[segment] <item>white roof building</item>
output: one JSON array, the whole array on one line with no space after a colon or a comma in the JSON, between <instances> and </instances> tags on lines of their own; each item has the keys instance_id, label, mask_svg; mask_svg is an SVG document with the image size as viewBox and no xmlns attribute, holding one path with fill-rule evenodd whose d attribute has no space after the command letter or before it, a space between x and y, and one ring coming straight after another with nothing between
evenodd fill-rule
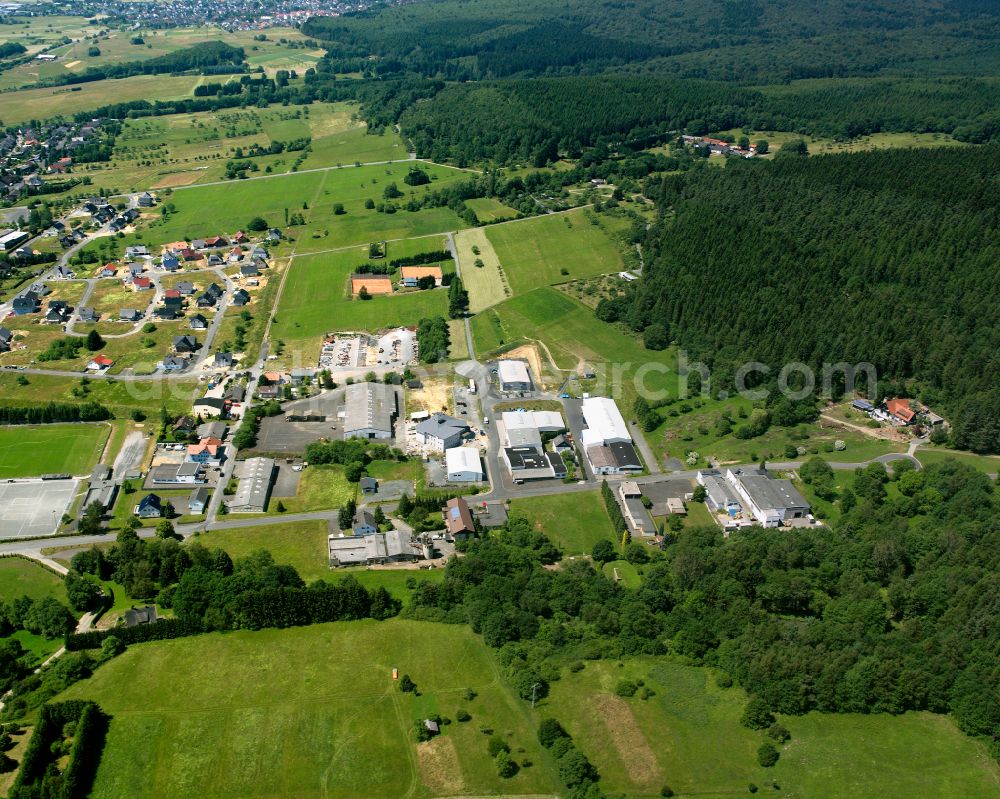
<instances>
[{"instance_id":1,"label":"white roof building","mask_svg":"<svg viewBox=\"0 0 1000 799\"><path fill-rule=\"evenodd\" d=\"M477 482L484 480L484 473L478 448L468 447L454 447L445 451L447 478L449 482Z\"/></svg>"},{"instance_id":2,"label":"white roof building","mask_svg":"<svg viewBox=\"0 0 1000 799\"><path fill-rule=\"evenodd\" d=\"M626 442L631 443L632 439L625 422L614 400L604 397L593 397L582 400L582 412L588 428L583 431L584 446L607 444L619 442Z\"/></svg>"},{"instance_id":3,"label":"white roof building","mask_svg":"<svg viewBox=\"0 0 1000 799\"><path fill-rule=\"evenodd\" d=\"M527 364L523 361L511 360L500 360L497 369L501 390L506 391L528 391L532 389L532 383Z\"/></svg>"},{"instance_id":4,"label":"white roof building","mask_svg":"<svg viewBox=\"0 0 1000 799\"><path fill-rule=\"evenodd\" d=\"M255 457L245 461L236 493L233 499L228 505L231 511L245 513L263 513L267 505L272 483L275 467L274 459L259 457Z\"/></svg>"}]
</instances>

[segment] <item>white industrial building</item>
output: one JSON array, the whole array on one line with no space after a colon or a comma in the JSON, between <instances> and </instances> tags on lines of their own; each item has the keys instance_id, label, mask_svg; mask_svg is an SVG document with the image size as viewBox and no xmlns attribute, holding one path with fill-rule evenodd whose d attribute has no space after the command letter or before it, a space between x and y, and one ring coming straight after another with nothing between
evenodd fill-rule
<instances>
[{"instance_id":1,"label":"white industrial building","mask_svg":"<svg viewBox=\"0 0 1000 799\"><path fill-rule=\"evenodd\" d=\"M415 434L418 441L432 450L441 452L460 445L463 437L469 429L468 423L461 419L438 412L419 422L415 428Z\"/></svg>"},{"instance_id":2,"label":"white industrial building","mask_svg":"<svg viewBox=\"0 0 1000 799\"><path fill-rule=\"evenodd\" d=\"M485 479L479 449L471 447L453 447L445 451L447 478L448 482L479 482Z\"/></svg>"},{"instance_id":3,"label":"white industrial building","mask_svg":"<svg viewBox=\"0 0 1000 799\"><path fill-rule=\"evenodd\" d=\"M257 457L248 459L244 462L237 490L232 500L227 503L230 511L238 513L263 513L267 505L274 476L275 462L272 458Z\"/></svg>"},{"instance_id":4,"label":"white industrial building","mask_svg":"<svg viewBox=\"0 0 1000 799\"><path fill-rule=\"evenodd\" d=\"M533 385L527 364L523 361L505 359L498 362L497 371L501 392L521 392L533 390Z\"/></svg>"},{"instance_id":5,"label":"white industrial building","mask_svg":"<svg viewBox=\"0 0 1000 799\"><path fill-rule=\"evenodd\" d=\"M712 510L735 517L741 514L749 515L759 524L765 527L776 527L797 519L806 519L810 511L810 505L789 480L773 478L765 469L754 467L745 469L727 469L724 475L714 470L705 470L698 473L697 482L706 488L706 502Z\"/></svg>"},{"instance_id":6,"label":"white industrial building","mask_svg":"<svg viewBox=\"0 0 1000 799\"><path fill-rule=\"evenodd\" d=\"M334 535L328 536L328 551L331 566L373 565L404 561L410 561L430 556L431 552L412 541L409 534L395 529L386 532L363 536L342 537Z\"/></svg>"},{"instance_id":7,"label":"white industrial building","mask_svg":"<svg viewBox=\"0 0 1000 799\"><path fill-rule=\"evenodd\" d=\"M582 412L587 426L582 432L582 442L593 472L597 475L632 473L643 471L643 465L634 447L626 424L614 400L604 397L585 398L582 403Z\"/></svg>"},{"instance_id":8,"label":"white industrial building","mask_svg":"<svg viewBox=\"0 0 1000 799\"><path fill-rule=\"evenodd\" d=\"M388 439L393 437L394 423L397 413L397 397L395 389L390 385L379 383L366 382L347 385L345 393L344 438Z\"/></svg>"},{"instance_id":9,"label":"white industrial building","mask_svg":"<svg viewBox=\"0 0 1000 799\"><path fill-rule=\"evenodd\" d=\"M508 411L502 413L498 425L498 431L501 441L508 447L533 446L537 448L542 448L541 433L555 433L565 430L566 426L560 413L556 411Z\"/></svg>"}]
</instances>

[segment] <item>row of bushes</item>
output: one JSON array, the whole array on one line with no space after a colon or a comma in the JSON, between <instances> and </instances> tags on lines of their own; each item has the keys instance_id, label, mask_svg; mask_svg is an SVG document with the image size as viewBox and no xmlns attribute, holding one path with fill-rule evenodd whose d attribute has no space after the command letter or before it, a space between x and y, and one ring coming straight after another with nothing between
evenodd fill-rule
<instances>
[{"instance_id":1,"label":"row of bushes","mask_svg":"<svg viewBox=\"0 0 1000 799\"><path fill-rule=\"evenodd\" d=\"M627 529L627 524L613 491L606 480L603 480L601 490L607 511L617 535L621 536Z\"/></svg>"},{"instance_id":2,"label":"row of bushes","mask_svg":"<svg viewBox=\"0 0 1000 799\"><path fill-rule=\"evenodd\" d=\"M452 259L451 253L445 250L424 252L391 260L388 264L393 267L411 266L437 263L443 261L447 261Z\"/></svg>"},{"instance_id":3,"label":"row of bushes","mask_svg":"<svg viewBox=\"0 0 1000 799\"><path fill-rule=\"evenodd\" d=\"M108 718L95 703L81 700L42 705L36 726L21 763L20 770L9 794L9 799L82 799L89 794L106 736ZM68 724L76 724L72 734L73 741L68 764L60 775L55 764L62 748L57 745L66 734Z\"/></svg>"},{"instance_id":4,"label":"row of bushes","mask_svg":"<svg viewBox=\"0 0 1000 799\"><path fill-rule=\"evenodd\" d=\"M66 422L84 422L103 421L113 418L112 412L99 403L90 402L77 405L58 403L50 403L38 406L16 406L0 407L0 424L12 425L31 424L44 424Z\"/></svg>"},{"instance_id":5,"label":"row of bushes","mask_svg":"<svg viewBox=\"0 0 1000 799\"><path fill-rule=\"evenodd\" d=\"M142 643L152 641L166 640L194 635L205 632L204 625L196 620L182 620L174 618L165 618L153 624L139 625L132 627L117 627L105 630L93 630L81 633L70 632L65 639L65 648L70 651L100 648L105 638L114 637L124 644Z\"/></svg>"}]
</instances>

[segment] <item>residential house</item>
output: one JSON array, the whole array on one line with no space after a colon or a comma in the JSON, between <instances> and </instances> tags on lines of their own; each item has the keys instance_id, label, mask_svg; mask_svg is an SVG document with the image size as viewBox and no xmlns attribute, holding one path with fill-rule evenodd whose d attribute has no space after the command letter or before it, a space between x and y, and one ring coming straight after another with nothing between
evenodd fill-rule
<instances>
[{"instance_id":1,"label":"residential house","mask_svg":"<svg viewBox=\"0 0 1000 799\"><path fill-rule=\"evenodd\" d=\"M157 494L151 493L143 497L135 507L133 513L140 518L159 518L164 515L164 511L161 499Z\"/></svg>"},{"instance_id":2,"label":"residential house","mask_svg":"<svg viewBox=\"0 0 1000 799\"><path fill-rule=\"evenodd\" d=\"M257 267L256 262L248 262L240 266L240 273L241 277L255 277L259 275L259 268Z\"/></svg>"},{"instance_id":3,"label":"residential house","mask_svg":"<svg viewBox=\"0 0 1000 799\"><path fill-rule=\"evenodd\" d=\"M378 482L375 478L365 476L359 482L359 486L360 490L363 495L368 495L377 493L378 489Z\"/></svg>"},{"instance_id":4,"label":"residential house","mask_svg":"<svg viewBox=\"0 0 1000 799\"><path fill-rule=\"evenodd\" d=\"M217 253L213 253L208 256L207 262L209 266L223 266L225 262L223 258Z\"/></svg>"},{"instance_id":5,"label":"residential house","mask_svg":"<svg viewBox=\"0 0 1000 799\"><path fill-rule=\"evenodd\" d=\"M83 307L78 310L78 317L80 322L85 323L96 323L99 319L99 315L93 307Z\"/></svg>"},{"instance_id":6,"label":"residential house","mask_svg":"<svg viewBox=\"0 0 1000 799\"><path fill-rule=\"evenodd\" d=\"M418 441L433 451L442 452L450 448L459 446L469 429L468 423L461 419L438 412L433 414L427 419L416 425L415 434Z\"/></svg>"},{"instance_id":7,"label":"residential house","mask_svg":"<svg viewBox=\"0 0 1000 799\"><path fill-rule=\"evenodd\" d=\"M181 265L179 258L173 252L168 252L163 255L161 259L161 265L164 270L172 272L177 271Z\"/></svg>"},{"instance_id":8,"label":"residential house","mask_svg":"<svg viewBox=\"0 0 1000 799\"><path fill-rule=\"evenodd\" d=\"M163 304L167 306L179 309L182 307L183 301L181 293L178 289L174 288L175 289L168 289L163 292Z\"/></svg>"},{"instance_id":9,"label":"residential house","mask_svg":"<svg viewBox=\"0 0 1000 799\"><path fill-rule=\"evenodd\" d=\"M910 400L906 399L896 398L885 401L885 410L891 416L893 423L902 426L913 424L915 422L917 414L911 407Z\"/></svg>"},{"instance_id":10,"label":"residential house","mask_svg":"<svg viewBox=\"0 0 1000 799\"><path fill-rule=\"evenodd\" d=\"M24 315L37 312L40 308L40 297L34 292L29 290L14 298L12 305L13 311L15 315Z\"/></svg>"},{"instance_id":11,"label":"residential house","mask_svg":"<svg viewBox=\"0 0 1000 799\"><path fill-rule=\"evenodd\" d=\"M442 285L442 271L440 266L404 266L400 268L401 276L401 282L404 287L417 287L423 278L433 278L435 287Z\"/></svg>"},{"instance_id":12,"label":"residential house","mask_svg":"<svg viewBox=\"0 0 1000 799\"><path fill-rule=\"evenodd\" d=\"M282 232L278 229L270 229L267 234L266 239L269 242L276 243L281 241L282 237Z\"/></svg>"},{"instance_id":13,"label":"residential house","mask_svg":"<svg viewBox=\"0 0 1000 799\"><path fill-rule=\"evenodd\" d=\"M138 310L134 309L120 309L119 314L119 321L135 322L142 318L142 317Z\"/></svg>"},{"instance_id":14,"label":"residential house","mask_svg":"<svg viewBox=\"0 0 1000 799\"><path fill-rule=\"evenodd\" d=\"M87 369L90 371L101 371L109 369L114 363L112 359L104 355L96 355L88 362Z\"/></svg>"},{"instance_id":15,"label":"residential house","mask_svg":"<svg viewBox=\"0 0 1000 799\"><path fill-rule=\"evenodd\" d=\"M148 192L142 192L137 198L137 203L140 208L148 208L153 207L155 200L154 196Z\"/></svg>"},{"instance_id":16,"label":"residential house","mask_svg":"<svg viewBox=\"0 0 1000 799\"><path fill-rule=\"evenodd\" d=\"M352 531L354 536L364 536L373 535L379 532L378 527L373 514L367 509L359 509L356 513L352 522Z\"/></svg>"},{"instance_id":17,"label":"residential house","mask_svg":"<svg viewBox=\"0 0 1000 799\"><path fill-rule=\"evenodd\" d=\"M144 258L149 256L149 249L144 245L135 245L126 247L125 255L127 259L138 258Z\"/></svg>"},{"instance_id":18,"label":"residential house","mask_svg":"<svg viewBox=\"0 0 1000 799\"><path fill-rule=\"evenodd\" d=\"M475 524L467 502L461 497L456 497L449 500L446 504L443 515L444 515L445 528L449 536L457 540L465 539L476 534Z\"/></svg>"},{"instance_id":19,"label":"residential house","mask_svg":"<svg viewBox=\"0 0 1000 799\"><path fill-rule=\"evenodd\" d=\"M189 281L179 281L174 287L180 292L182 296L190 296L194 294L194 284Z\"/></svg>"},{"instance_id":20,"label":"residential house","mask_svg":"<svg viewBox=\"0 0 1000 799\"><path fill-rule=\"evenodd\" d=\"M196 429L196 423L195 419L185 414L175 421L171 428L176 437L178 435L184 436L188 435Z\"/></svg>"},{"instance_id":21,"label":"residential house","mask_svg":"<svg viewBox=\"0 0 1000 799\"><path fill-rule=\"evenodd\" d=\"M200 439L216 439L220 441L225 437L227 429L225 421L212 421L203 423L197 426L197 434Z\"/></svg>"},{"instance_id":22,"label":"residential house","mask_svg":"<svg viewBox=\"0 0 1000 799\"><path fill-rule=\"evenodd\" d=\"M218 439L204 439L196 444L190 444L187 448L187 457L190 461L207 466L216 466L220 464L224 454L224 449Z\"/></svg>"},{"instance_id":23,"label":"residential house","mask_svg":"<svg viewBox=\"0 0 1000 799\"><path fill-rule=\"evenodd\" d=\"M236 244L247 244L250 240L246 233L242 231L237 231L232 238L232 241Z\"/></svg>"},{"instance_id":24,"label":"residential house","mask_svg":"<svg viewBox=\"0 0 1000 799\"><path fill-rule=\"evenodd\" d=\"M247 305L250 300L250 294L245 290L241 288L233 292L232 302L234 306L241 307Z\"/></svg>"},{"instance_id":25,"label":"residential house","mask_svg":"<svg viewBox=\"0 0 1000 799\"><path fill-rule=\"evenodd\" d=\"M204 513L209 499L209 494L207 488L203 487L193 489L189 497L188 504L188 510L190 514L199 515Z\"/></svg>"},{"instance_id":26,"label":"residential house","mask_svg":"<svg viewBox=\"0 0 1000 799\"><path fill-rule=\"evenodd\" d=\"M230 352L225 352L219 351L215 353L213 365L216 368L223 368L228 369L232 367L234 363L233 354Z\"/></svg>"},{"instance_id":27,"label":"residential house","mask_svg":"<svg viewBox=\"0 0 1000 799\"><path fill-rule=\"evenodd\" d=\"M0 327L0 352L6 352L11 349L13 341L13 333L7 327Z\"/></svg>"},{"instance_id":28,"label":"residential house","mask_svg":"<svg viewBox=\"0 0 1000 799\"><path fill-rule=\"evenodd\" d=\"M153 312L154 316L158 319L166 321L177 319L180 314L179 310L172 306L166 305L155 308Z\"/></svg>"},{"instance_id":29,"label":"residential house","mask_svg":"<svg viewBox=\"0 0 1000 799\"><path fill-rule=\"evenodd\" d=\"M218 397L209 397L205 396L195 401L192 406L192 412L197 416L206 418L220 416L224 416L226 407L224 398Z\"/></svg>"},{"instance_id":30,"label":"residential house","mask_svg":"<svg viewBox=\"0 0 1000 799\"><path fill-rule=\"evenodd\" d=\"M105 278L110 278L115 277L117 273L117 267L113 264L107 264L101 268L98 273L98 277Z\"/></svg>"},{"instance_id":31,"label":"residential house","mask_svg":"<svg viewBox=\"0 0 1000 799\"><path fill-rule=\"evenodd\" d=\"M212 236L204 240L204 246L211 248L216 248L228 246L229 242L224 236Z\"/></svg>"},{"instance_id":32,"label":"residential house","mask_svg":"<svg viewBox=\"0 0 1000 799\"><path fill-rule=\"evenodd\" d=\"M190 317L189 321L189 325L192 330L207 330L208 324L206 317L199 313Z\"/></svg>"},{"instance_id":33,"label":"residential house","mask_svg":"<svg viewBox=\"0 0 1000 799\"><path fill-rule=\"evenodd\" d=\"M143 291L152 289L153 285L151 279L147 277L140 276L132 278L132 286L134 291Z\"/></svg>"},{"instance_id":34,"label":"residential house","mask_svg":"<svg viewBox=\"0 0 1000 799\"><path fill-rule=\"evenodd\" d=\"M139 626L157 623L159 620L155 605L149 605L137 608L132 607L125 611L123 615L125 626L129 628Z\"/></svg>"},{"instance_id":35,"label":"residential house","mask_svg":"<svg viewBox=\"0 0 1000 799\"><path fill-rule=\"evenodd\" d=\"M176 353L195 353L200 347L196 338L193 335L187 334L173 337L173 348Z\"/></svg>"},{"instance_id":36,"label":"residential house","mask_svg":"<svg viewBox=\"0 0 1000 799\"><path fill-rule=\"evenodd\" d=\"M191 364L190 359L172 355L164 356L162 363L162 368L164 372L170 372L174 373L186 370Z\"/></svg>"}]
</instances>

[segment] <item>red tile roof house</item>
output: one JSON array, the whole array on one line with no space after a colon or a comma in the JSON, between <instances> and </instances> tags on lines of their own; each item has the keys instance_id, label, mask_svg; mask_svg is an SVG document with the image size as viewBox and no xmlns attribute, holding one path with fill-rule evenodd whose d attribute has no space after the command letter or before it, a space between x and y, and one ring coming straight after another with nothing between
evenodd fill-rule
<instances>
[{"instance_id":1,"label":"red tile roof house","mask_svg":"<svg viewBox=\"0 0 1000 799\"><path fill-rule=\"evenodd\" d=\"M228 240L223 237L219 236L215 236L204 239L205 247L220 247L228 245Z\"/></svg>"},{"instance_id":2,"label":"red tile roof house","mask_svg":"<svg viewBox=\"0 0 1000 799\"><path fill-rule=\"evenodd\" d=\"M89 361L87 368L89 370L95 371L109 369L114 363L114 361L106 356L102 355L97 355Z\"/></svg>"},{"instance_id":3,"label":"red tile roof house","mask_svg":"<svg viewBox=\"0 0 1000 799\"><path fill-rule=\"evenodd\" d=\"M909 425L915 420L916 414L910 407L909 400L898 398L886 401L886 408L888 413L905 425Z\"/></svg>"},{"instance_id":4,"label":"red tile roof house","mask_svg":"<svg viewBox=\"0 0 1000 799\"><path fill-rule=\"evenodd\" d=\"M200 253L193 249L189 248L185 248L180 251L180 255L183 260L188 261L198 260L202 257Z\"/></svg>"},{"instance_id":5,"label":"red tile roof house","mask_svg":"<svg viewBox=\"0 0 1000 799\"><path fill-rule=\"evenodd\" d=\"M250 239L243 231L239 231L233 236L232 240L234 243L241 244L248 243Z\"/></svg>"},{"instance_id":6,"label":"red tile roof house","mask_svg":"<svg viewBox=\"0 0 1000 799\"><path fill-rule=\"evenodd\" d=\"M135 277L132 281L133 290L138 291L152 289L152 284L151 279L147 277Z\"/></svg>"}]
</instances>

